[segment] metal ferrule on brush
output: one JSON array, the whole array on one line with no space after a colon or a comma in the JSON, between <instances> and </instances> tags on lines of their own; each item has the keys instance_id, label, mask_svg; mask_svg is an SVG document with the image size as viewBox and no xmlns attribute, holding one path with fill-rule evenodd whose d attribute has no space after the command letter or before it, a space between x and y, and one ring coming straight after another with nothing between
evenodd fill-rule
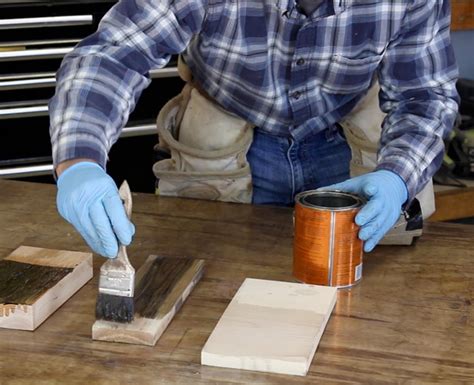
<instances>
[{"instance_id":1,"label":"metal ferrule on brush","mask_svg":"<svg viewBox=\"0 0 474 385\"><path fill-rule=\"evenodd\" d=\"M116 261L112 260L108 262L108 266L103 265L101 268L101 272L99 282L99 292L102 294L106 294L125 297L134 297L134 290L135 274L134 269L131 265L127 266L122 263L113 263ZM120 248L119 254L122 253L126 255L126 251L125 246L121 245Z\"/></svg>"}]
</instances>

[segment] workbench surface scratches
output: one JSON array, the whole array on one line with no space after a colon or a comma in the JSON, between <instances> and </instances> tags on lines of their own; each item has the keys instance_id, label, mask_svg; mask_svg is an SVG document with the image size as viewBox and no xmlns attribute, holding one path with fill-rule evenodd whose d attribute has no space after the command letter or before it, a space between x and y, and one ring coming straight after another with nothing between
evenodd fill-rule
<instances>
[{"instance_id":1,"label":"workbench surface scratches","mask_svg":"<svg viewBox=\"0 0 474 385\"><path fill-rule=\"evenodd\" d=\"M306 375L318 344L336 301L337 288L253 279L246 279L225 311L201 352L201 363L205 365L298 375Z\"/></svg>"},{"instance_id":2,"label":"workbench surface scratches","mask_svg":"<svg viewBox=\"0 0 474 385\"><path fill-rule=\"evenodd\" d=\"M0 261L0 327L5 328L27 330L33 331L66 301L88 281L92 278L92 254L21 246L5 258Z\"/></svg>"},{"instance_id":3,"label":"workbench surface scratches","mask_svg":"<svg viewBox=\"0 0 474 385\"><path fill-rule=\"evenodd\" d=\"M135 313L134 320L128 324L97 320L94 324L92 330L92 337L96 340L148 345L153 347L202 276L204 264L203 260L184 258L176 258L156 256L151 255L136 273L135 296Z\"/></svg>"}]
</instances>

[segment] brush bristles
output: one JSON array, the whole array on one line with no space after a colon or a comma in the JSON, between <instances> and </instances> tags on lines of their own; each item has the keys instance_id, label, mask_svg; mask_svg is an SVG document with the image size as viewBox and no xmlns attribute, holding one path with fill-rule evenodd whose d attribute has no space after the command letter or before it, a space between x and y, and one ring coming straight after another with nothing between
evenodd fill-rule
<instances>
[{"instance_id":1,"label":"brush bristles","mask_svg":"<svg viewBox=\"0 0 474 385\"><path fill-rule=\"evenodd\" d=\"M99 293L97 298L96 309L96 319L100 320L101 319L114 322L125 323L129 323L133 321L134 315L134 302L133 297L126 297L107 294Z\"/></svg>"}]
</instances>

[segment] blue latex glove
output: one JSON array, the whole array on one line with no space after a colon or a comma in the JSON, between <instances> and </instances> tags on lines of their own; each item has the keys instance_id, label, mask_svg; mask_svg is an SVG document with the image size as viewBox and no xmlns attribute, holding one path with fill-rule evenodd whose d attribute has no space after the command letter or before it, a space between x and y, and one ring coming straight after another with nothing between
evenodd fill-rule
<instances>
[{"instance_id":1,"label":"blue latex glove","mask_svg":"<svg viewBox=\"0 0 474 385\"><path fill-rule=\"evenodd\" d=\"M383 237L394 225L400 216L402 209L402 205L406 202L408 193L405 183L398 175L393 172L385 170L380 170L370 173L358 176L337 184L322 188L321 190L339 190L356 194L367 199L367 202L356 216L355 221L361 228L359 232L359 238L364 241L364 251L370 252Z\"/></svg>"},{"instance_id":2,"label":"blue latex glove","mask_svg":"<svg viewBox=\"0 0 474 385\"><path fill-rule=\"evenodd\" d=\"M93 251L105 257L116 258L118 251L118 241L124 245L130 244L135 231L134 225L129 220L127 216L115 182L104 170L101 166L93 162L79 162L66 169L59 177L57 183L58 188L57 199L58 212L70 223L75 227Z\"/></svg>"}]
</instances>

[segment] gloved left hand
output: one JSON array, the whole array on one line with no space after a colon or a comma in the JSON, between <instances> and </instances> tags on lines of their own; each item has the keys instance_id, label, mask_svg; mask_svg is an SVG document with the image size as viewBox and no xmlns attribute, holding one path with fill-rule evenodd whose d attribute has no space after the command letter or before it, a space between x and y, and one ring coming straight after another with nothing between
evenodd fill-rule
<instances>
[{"instance_id":1,"label":"gloved left hand","mask_svg":"<svg viewBox=\"0 0 474 385\"><path fill-rule=\"evenodd\" d=\"M370 252L383 237L394 225L400 216L402 209L402 205L406 202L408 194L407 188L403 180L396 173L386 170L379 170L349 179L343 182L322 188L321 190L338 190L356 194L367 199L367 202L356 216L355 221L361 228L359 232L359 238L364 241L364 251Z\"/></svg>"}]
</instances>

